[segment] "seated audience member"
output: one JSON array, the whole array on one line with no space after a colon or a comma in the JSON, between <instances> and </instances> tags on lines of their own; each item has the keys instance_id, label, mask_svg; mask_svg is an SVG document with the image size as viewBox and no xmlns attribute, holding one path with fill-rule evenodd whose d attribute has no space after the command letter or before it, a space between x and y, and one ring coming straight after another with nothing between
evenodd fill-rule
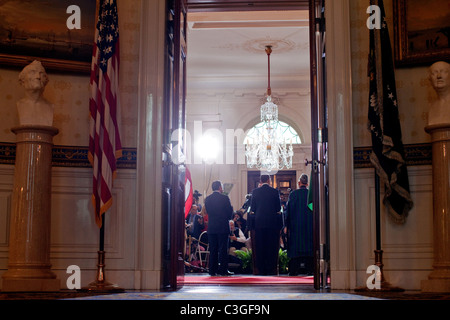
<instances>
[{"instance_id":1,"label":"seated audience member","mask_svg":"<svg viewBox=\"0 0 450 320\"><path fill-rule=\"evenodd\" d=\"M240 229L244 234L247 238L247 223L246 219L244 219L241 211L235 211L233 214L233 219L235 227Z\"/></svg>"},{"instance_id":2,"label":"seated audience member","mask_svg":"<svg viewBox=\"0 0 450 320\"><path fill-rule=\"evenodd\" d=\"M197 207L195 204L191 206L191 209L187 218L186 219L186 229L188 237L189 235L195 238L195 239L199 239L199 237L204 227L203 215L198 214Z\"/></svg>"},{"instance_id":3,"label":"seated audience member","mask_svg":"<svg viewBox=\"0 0 450 320\"><path fill-rule=\"evenodd\" d=\"M197 208L198 212L201 212L202 208L202 206L199 201L199 197L203 196L201 195L203 194L200 194L198 190L195 190L193 194L193 200L195 205L197 205Z\"/></svg>"},{"instance_id":4,"label":"seated audience member","mask_svg":"<svg viewBox=\"0 0 450 320\"><path fill-rule=\"evenodd\" d=\"M202 232L205 231L207 231L208 227L208 214L206 210L205 206L202 206L202 208L199 214L203 217L204 226L203 227Z\"/></svg>"},{"instance_id":5,"label":"seated audience member","mask_svg":"<svg viewBox=\"0 0 450 320\"><path fill-rule=\"evenodd\" d=\"M237 273L242 273L242 262L240 258L236 256L235 250L246 250L246 243L250 245L249 241L245 237L241 230L235 226L235 220L229 220L230 230L229 242L228 255L228 265L229 269Z\"/></svg>"},{"instance_id":6,"label":"seated audience member","mask_svg":"<svg viewBox=\"0 0 450 320\"><path fill-rule=\"evenodd\" d=\"M249 239L246 238L241 229L236 227L233 219L229 221L230 227L230 238L229 247L231 251L236 250L240 250L245 247L245 248L249 248L250 244Z\"/></svg>"}]
</instances>

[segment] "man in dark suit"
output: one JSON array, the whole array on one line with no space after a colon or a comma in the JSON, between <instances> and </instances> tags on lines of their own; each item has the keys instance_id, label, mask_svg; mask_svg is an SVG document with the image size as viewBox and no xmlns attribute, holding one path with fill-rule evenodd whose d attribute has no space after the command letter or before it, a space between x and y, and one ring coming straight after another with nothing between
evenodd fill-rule
<instances>
[{"instance_id":1,"label":"man in dark suit","mask_svg":"<svg viewBox=\"0 0 450 320\"><path fill-rule=\"evenodd\" d=\"M212 184L213 193L205 198L205 209L208 216L208 235L210 256L209 257L209 274L213 276L217 274L222 275L228 275L233 274L228 271L228 241L230 233L229 221L232 217L233 211L229 197L223 194L223 187L221 181L214 181Z\"/></svg>"},{"instance_id":2,"label":"man in dark suit","mask_svg":"<svg viewBox=\"0 0 450 320\"><path fill-rule=\"evenodd\" d=\"M256 269L260 275L274 275L278 274L278 256L280 241L280 232L282 228L281 203L279 192L270 186L271 180L269 175L261 175L261 186L253 190L251 204L251 211L254 215L254 238L251 240L254 241Z\"/></svg>"}]
</instances>

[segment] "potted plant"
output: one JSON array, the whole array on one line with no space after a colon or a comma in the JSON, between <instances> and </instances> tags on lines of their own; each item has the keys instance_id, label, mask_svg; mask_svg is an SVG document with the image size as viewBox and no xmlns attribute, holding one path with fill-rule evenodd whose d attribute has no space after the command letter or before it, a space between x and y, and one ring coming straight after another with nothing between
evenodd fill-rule
<instances>
[{"instance_id":1,"label":"potted plant","mask_svg":"<svg viewBox=\"0 0 450 320\"><path fill-rule=\"evenodd\" d=\"M238 258L242 261L242 271L247 274L252 273L253 269L252 264L252 251L250 250L235 250L234 252Z\"/></svg>"},{"instance_id":2,"label":"potted plant","mask_svg":"<svg viewBox=\"0 0 450 320\"><path fill-rule=\"evenodd\" d=\"M284 274L288 273L288 264L290 259L287 255L287 250L282 250L280 247L279 252L279 272L280 274Z\"/></svg>"}]
</instances>

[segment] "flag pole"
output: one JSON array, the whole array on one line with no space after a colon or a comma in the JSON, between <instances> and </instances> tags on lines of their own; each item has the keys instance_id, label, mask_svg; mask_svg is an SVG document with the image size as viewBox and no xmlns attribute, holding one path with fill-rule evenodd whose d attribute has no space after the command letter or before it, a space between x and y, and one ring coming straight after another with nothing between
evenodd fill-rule
<instances>
[{"instance_id":1,"label":"flag pole","mask_svg":"<svg viewBox=\"0 0 450 320\"><path fill-rule=\"evenodd\" d=\"M356 288L355 291L360 292L402 292L405 290L403 288L397 287L392 286L385 278L383 269L384 265L382 261L383 250L381 244L381 220L380 197L380 179L375 169L375 204L376 240L376 249L374 250L375 256L375 264L379 269L379 276L377 275L376 279L380 281L380 287L378 288L370 289L366 286Z\"/></svg>"},{"instance_id":2,"label":"flag pole","mask_svg":"<svg viewBox=\"0 0 450 320\"><path fill-rule=\"evenodd\" d=\"M381 284L385 282L383 269L382 256L383 252L381 248L381 227L380 204L380 179L375 169L375 207L376 215L375 213L376 223L376 249L374 250L375 256L375 266L379 267Z\"/></svg>"},{"instance_id":3,"label":"flag pole","mask_svg":"<svg viewBox=\"0 0 450 320\"><path fill-rule=\"evenodd\" d=\"M380 289L375 289L376 291L391 292L401 292L405 290L403 288L397 287L392 286L385 278L383 269L384 265L382 260L383 252L381 244L381 225L380 202L380 179L375 169L375 188L376 210L376 250L374 250L375 256L375 265L379 268L380 276L378 279L380 280Z\"/></svg>"},{"instance_id":4,"label":"flag pole","mask_svg":"<svg viewBox=\"0 0 450 320\"><path fill-rule=\"evenodd\" d=\"M381 233L380 212L380 180L378 175L375 171L375 194L376 222L376 250L381 251Z\"/></svg>"},{"instance_id":5,"label":"flag pole","mask_svg":"<svg viewBox=\"0 0 450 320\"><path fill-rule=\"evenodd\" d=\"M91 282L88 286L82 288L81 291L96 292L124 292L125 290L117 285L118 284L113 284L105 280L106 279L105 274L105 255L104 246L105 224L105 213L102 216L102 224L100 228L99 235L99 241L98 260L96 277L95 281Z\"/></svg>"}]
</instances>

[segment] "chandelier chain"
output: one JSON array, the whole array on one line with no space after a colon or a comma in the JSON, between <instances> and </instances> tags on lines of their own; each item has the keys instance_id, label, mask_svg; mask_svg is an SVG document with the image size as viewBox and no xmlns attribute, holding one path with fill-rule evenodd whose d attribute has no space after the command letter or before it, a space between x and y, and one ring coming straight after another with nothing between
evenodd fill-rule
<instances>
[{"instance_id":1,"label":"chandelier chain","mask_svg":"<svg viewBox=\"0 0 450 320\"><path fill-rule=\"evenodd\" d=\"M280 170L284 168L288 169L292 167L292 160L293 154L292 140L289 146L282 136L278 136L277 132L274 128L278 122L278 107L272 100L270 82L270 55L272 51L272 46L266 46L266 51L268 58L268 84L266 101L260 108L261 120L264 124L263 128L259 131L255 143L246 141L246 146L245 150L247 162L247 167L251 168L255 167L261 170L269 172L276 170Z\"/></svg>"}]
</instances>

